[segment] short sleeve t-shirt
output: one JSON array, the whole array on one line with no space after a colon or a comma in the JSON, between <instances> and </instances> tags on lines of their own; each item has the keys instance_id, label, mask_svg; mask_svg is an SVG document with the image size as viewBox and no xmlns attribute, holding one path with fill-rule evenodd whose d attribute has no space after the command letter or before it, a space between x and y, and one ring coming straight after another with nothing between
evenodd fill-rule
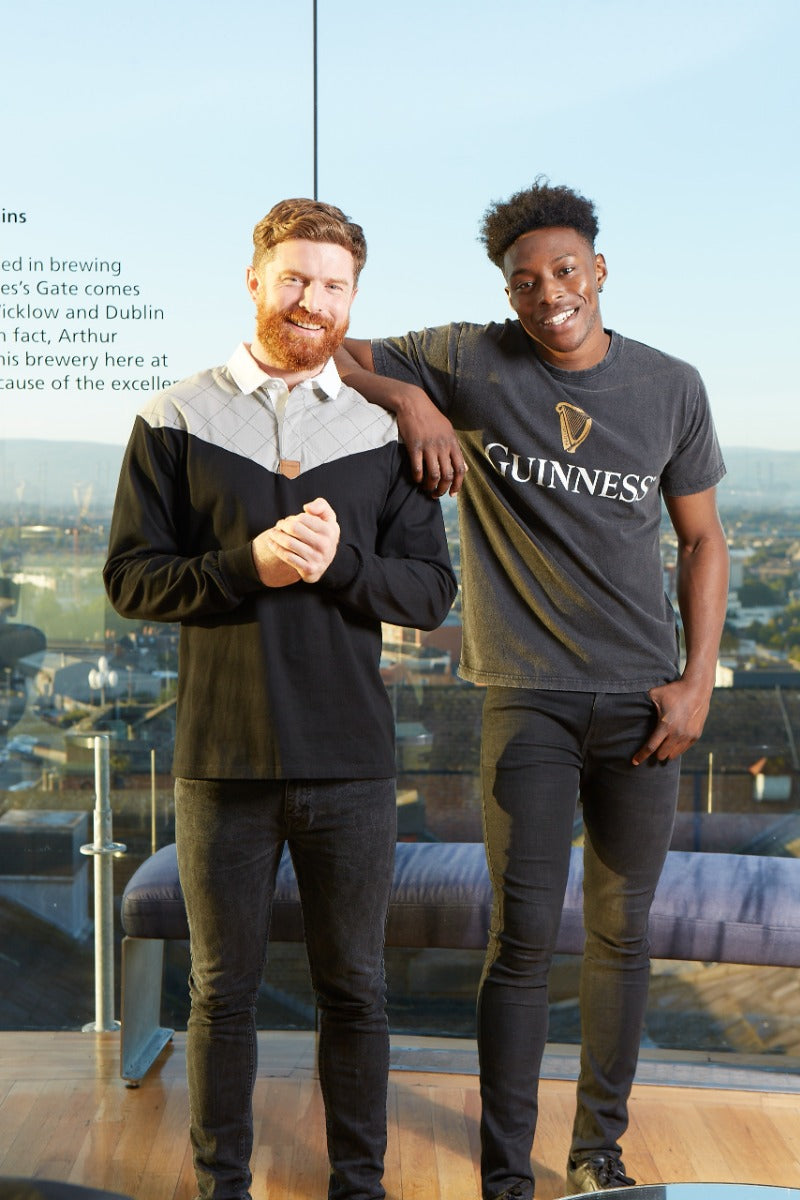
<instances>
[{"instance_id":1,"label":"short sleeve t-shirt","mask_svg":"<svg viewBox=\"0 0 800 1200\"><path fill-rule=\"evenodd\" d=\"M543 364L518 320L500 324L454 324L371 343L377 372L420 385L449 417L458 433L469 469L459 497L464 632L460 674L474 683L578 691L635 691L671 681L678 675L678 644L675 613L665 592L660 546L661 494L680 497L715 487L725 472L702 380L693 366L613 332L607 357L589 370L568 371Z\"/></svg>"}]
</instances>

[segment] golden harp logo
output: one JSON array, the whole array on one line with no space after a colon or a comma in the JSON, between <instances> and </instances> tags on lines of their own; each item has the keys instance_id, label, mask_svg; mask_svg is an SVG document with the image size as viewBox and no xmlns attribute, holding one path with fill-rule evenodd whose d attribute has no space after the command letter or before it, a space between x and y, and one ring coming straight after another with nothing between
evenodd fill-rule
<instances>
[{"instance_id":1,"label":"golden harp logo","mask_svg":"<svg viewBox=\"0 0 800 1200\"><path fill-rule=\"evenodd\" d=\"M559 416L562 440L562 445L566 451L572 453L587 438L592 426L592 419L580 408L565 402L560 402L555 407Z\"/></svg>"}]
</instances>

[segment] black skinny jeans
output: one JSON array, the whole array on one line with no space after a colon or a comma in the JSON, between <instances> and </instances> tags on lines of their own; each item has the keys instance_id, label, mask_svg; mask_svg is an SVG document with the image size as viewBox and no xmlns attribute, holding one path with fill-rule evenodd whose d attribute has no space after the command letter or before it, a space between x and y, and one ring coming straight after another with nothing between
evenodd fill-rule
<instances>
[{"instance_id":1,"label":"black skinny jeans","mask_svg":"<svg viewBox=\"0 0 800 1200\"><path fill-rule=\"evenodd\" d=\"M190 928L191 1006L187 1038L187 1065L195 1171L201 1200L248 1200L253 1133L252 1097L256 1071L255 1002L266 958L269 921L276 874L284 842L288 842L299 887L310 970L319 1009L319 1077L325 1107L330 1173L328 1200L382 1200L389 1046L385 1001L383 944L396 841L396 780L214 781L176 780L176 837L180 875ZM265 1117L273 1137L279 1137L281 1113Z\"/></svg>"},{"instance_id":2,"label":"black skinny jeans","mask_svg":"<svg viewBox=\"0 0 800 1200\"><path fill-rule=\"evenodd\" d=\"M571 1154L585 1158L598 1149L617 1150L628 1121L627 1104L637 1061L649 981L648 914L671 837L677 800L679 760L664 764L649 760L635 768L630 760L655 725L655 709L647 693L617 694L559 692L489 687L484 710L482 757L483 821L494 903L489 945L477 1003L482 1106L481 1130L483 1195L486 1200L521 1182L525 1198L534 1195L531 1153L536 1124L538 1080L548 1027L547 980L564 899L577 799L581 797L584 825L584 916L587 935L580 982L582 1048Z\"/></svg>"}]
</instances>

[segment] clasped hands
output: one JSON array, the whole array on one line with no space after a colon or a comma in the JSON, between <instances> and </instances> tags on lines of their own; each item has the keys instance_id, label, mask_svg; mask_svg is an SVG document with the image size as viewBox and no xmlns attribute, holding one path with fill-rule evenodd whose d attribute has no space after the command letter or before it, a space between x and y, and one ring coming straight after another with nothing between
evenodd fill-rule
<instances>
[{"instance_id":1,"label":"clasped hands","mask_svg":"<svg viewBox=\"0 0 800 1200\"><path fill-rule=\"evenodd\" d=\"M302 580L307 583L317 583L334 558L339 543L340 531L334 510L324 498L319 497L303 506L302 512L282 518L272 527L257 535L251 544L254 564L260 581L267 587L284 587Z\"/></svg>"}]
</instances>

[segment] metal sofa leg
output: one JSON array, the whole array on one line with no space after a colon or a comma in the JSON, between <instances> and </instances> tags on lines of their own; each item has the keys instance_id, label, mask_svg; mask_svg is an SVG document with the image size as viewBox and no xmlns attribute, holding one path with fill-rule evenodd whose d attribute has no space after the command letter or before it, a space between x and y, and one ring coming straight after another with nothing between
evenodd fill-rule
<instances>
[{"instance_id":1,"label":"metal sofa leg","mask_svg":"<svg viewBox=\"0 0 800 1200\"><path fill-rule=\"evenodd\" d=\"M121 1053L120 1074L129 1087L137 1087L164 1047L173 1036L174 1030L160 1026L164 942L160 939L126 937L122 940L121 979Z\"/></svg>"}]
</instances>

